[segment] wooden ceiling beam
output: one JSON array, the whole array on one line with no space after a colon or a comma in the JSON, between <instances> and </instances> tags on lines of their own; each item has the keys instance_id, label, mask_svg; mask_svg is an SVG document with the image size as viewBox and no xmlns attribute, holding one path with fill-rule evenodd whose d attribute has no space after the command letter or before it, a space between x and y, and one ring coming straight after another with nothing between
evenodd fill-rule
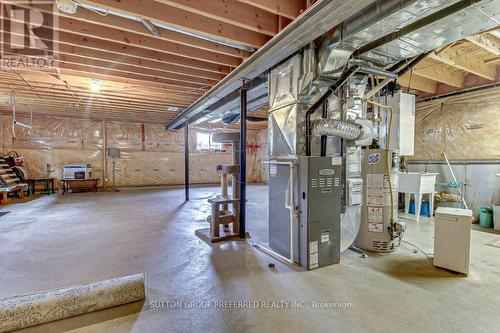
<instances>
[{"instance_id":1,"label":"wooden ceiling beam","mask_svg":"<svg viewBox=\"0 0 500 333\"><path fill-rule=\"evenodd\" d=\"M183 57L216 64L230 66L237 66L242 62L241 58L226 55L175 43L159 39L153 36L145 36L129 32L88 23L72 19L65 18L61 18L59 22L59 31L68 32L112 42L122 43L121 44L139 47L145 49L176 55Z\"/></svg>"},{"instance_id":2,"label":"wooden ceiling beam","mask_svg":"<svg viewBox=\"0 0 500 333\"><path fill-rule=\"evenodd\" d=\"M126 65L98 59L91 59L69 54L60 54L59 52L57 61L60 67L64 68L66 64L80 65L100 69L102 73L113 72L121 72L131 74L143 75L151 78L166 79L178 82L182 84L186 83L190 85L191 84L202 87L211 86L219 81L184 75L160 71L148 68ZM25 54L13 54L9 52L5 52L4 54L12 56L19 56L19 59L27 59Z\"/></svg>"},{"instance_id":3,"label":"wooden ceiling beam","mask_svg":"<svg viewBox=\"0 0 500 333\"><path fill-rule=\"evenodd\" d=\"M97 78L101 80L101 93L106 93L124 95L133 98L148 98L156 99L175 98L184 101L193 101L202 95L203 91L193 91L185 89L160 87L147 84L141 82L137 83L128 81L124 82L120 80L111 81L107 80L103 77L98 77L84 73L65 70L61 70L61 76L59 79L55 74L50 72L34 71L25 70L21 73L16 71L17 74L11 71L0 71L0 77L5 78L14 79L20 83L26 84L25 81L32 85L40 84L49 85L49 87L59 87L71 90L75 89L79 90L88 91L92 80Z\"/></svg>"},{"instance_id":4,"label":"wooden ceiling beam","mask_svg":"<svg viewBox=\"0 0 500 333\"><path fill-rule=\"evenodd\" d=\"M60 55L58 62L66 64L82 65L98 69L104 74L111 71L117 71L129 74L134 74L146 76L153 78L164 79L175 81L179 83L188 83L190 87L195 87L199 86L203 87L215 85L217 81L195 77L191 77L184 75L171 73L167 73L147 68L140 68L132 66L114 63L101 60L84 58L76 56L66 55Z\"/></svg>"},{"instance_id":5,"label":"wooden ceiling beam","mask_svg":"<svg viewBox=\"0 0 500 333\"><path fill-rule=\"evenodd\" d=\"M167 96L162 98L156 97L127 94L110 93L105 90L102 90L97 94L87 89L79 89L72 86L70 90L63 86L58 86L31 82L30 87L21 81L17 81L14 79L0 76L0 88L12 90L18 90L33 91L33 89L37 92L53 92L75 97L80 98L92 97L105 98L113 101L137 104L143 104L161 106L165 105L167 103L172 103L181 106L189 106L192 102L193 98L183 98L176 96Z\"/></svg>"},{"instance_id":6,"label":"wooden ceiling beam","mask_svg":"<svg viewBox=\"0 0 500 333\"><path fill-rule=\"evenodd\" d=\"M190 12L149 0L129 0L125 1L107 0L93 0L88 2L103 8L141 17L153 21L157 21L170 26L193 33L211 37L218 40L224 40L225 42L238 44L254 48L259 48L267 42L271 37L245 29L196 14Z\"/></svg>"},{"instance_id":7,"label":"wooden ceiling beam","mask_svg":"<svg viewBox=\"0 0 500 333\"><path fill-rule=\"evenodd\" d=\"M459 88L464 86L465 73L460 70L452 70L446 67L448 66L425 63L425 62L413 68L413 75L415 75L432 80L450 85Z\"/></svg>"},{"instance_id":8,"label":"wooden ceiling beam","mask_svg":"<svg viewBox=\"0 0 500 333\"><path fill-rule=\"evenodd\" d=\"M164 53L156 51L143 49L139 47L129 46L117 43L107 42L94 38L82 36L70 33L60 32L60 41L55 45L66 45L70 47L84 48L93 50L106 52L114 54L117 59L124 57L132 57L138 59L144 59L188 68L202 71L206 71L221 74L229 74L230 68L226 66L178 56L173 54ZM38 28L37 35L41 40L47 40L51 38L51 34ZM0 33L5 33L0 27Z\"/></svg>"},{"instance_id":9,"label":"wooden ceiling beam","mask_svg":"<svg viewBox=\"0 0 500 333\"><path fill-rule=\"evenodd\" d=\"M487 64L480 60L472 54L463 53L456 49L452 47L445 50L438 55L434 52L432 52L427 56L431 59L438 61L442 63L456 68L482 77L492 81L496 80L496 70L495 66Z\"/></svg>"},{"instance_id":10,"label":"wooden ceiling beam","mask_svg":"<svg viewBox=\"0 0 500 333\"><path fill-rule=\"evenodd\" d=\"M205 92L207 88L179 86L178 84L170 82L165 82L165 80L156 80L145 77L140 77L136 75L128 75L120 73L104 73L100 70L93 69L88 67L67 64L62 68L60 70L62 76L67 75L90 79L95 79L103 81L112 81L133 86L136 85L140 87L151 87L156 89L167 90L173 92L185 93L190 92L194 92L197 94ZM29 69L18 69L16 70L21 73L28 72L37 72Z\"/></svg>"},{"instance_id":11,"label":"wooden ceiling beam","mask_svg":"<svg viewBox=\"0 0 500 333\"><path fill-rule=\"evenodd\" d=\"M110 109L124 111L131 111L139 113L144 112L168 113L166 109L170 106L164 106L163 109L143 106L139 107L139 106L124 105L116 103L105 103L94 100L78 100L65 97L58 97L42 94L35 96L31 95L29 96L18 94L17 93L16 98L17 103L21 105L30 105L32 109L42 106L63 107L67 107L75 109L89 110L104 109ZM0 102L9 102L9 96L0 96Z\"/></svg>"},{"instance_id":12,"label":"wooden ceiling beam","mask_svg":"<svg viewBox=\"0 0 500 333\"><path fill-rule=\"evenodd\" d=\"M59 90L52 88L35 87L36 93L30 87L19 85L15 85L12 87L6 86L0 83L0 92L9 93L13 90L26 94L45 96L51 96L57 98L61 98L76 103L80 101L87 102L95 101L100 102L104 102L109 105L114 105L114 104L123 106L132 107L136 106L139 107L155 108L164 109L170 107L186 108L190 104L172 100L166 100L161 103L138 101L134 99L125 99L106 96L100 93L78 93L69 91Z\"/></svg>"},{"instance_id":13,"label":"wooden ceiling beam","mask_svg":"<svg viewBox=\"0 0 500 333\"><path fill-rule=\"evenodd\" d=\"M33 117L67 118L80 119L87 119L99 121L122 122L139 123L163 125L168 121L174 118L169 116L160 116L144 114L142 115L138 115L119 113L107 110L102 110L87 112L83 114L76 113L72 110L67 108L65 109L37 108L36 113L33 111ZM0 104L0 113L10 115L11 111L8 105L4 105ZM29 115L28 111L20 109L17 113L27 116Z\"/></svg>"},{"instance_id":14,"label":"wooden ceiling beam","mask_svg":"<svg viewBox=\"0 0 500 333\"><path fill-rule=\"evenodd\" d=\"M500 56L496 57L495 57L484 60L484 63L487 64L494 64L498 62L500 62Z\"/></svg>"},{"instance_id":15,"label":"wooden ceiling beam","mask_svg":"<svg viewBox=\"0 0 500 333\"><path fill-rule=\"evenodd\" d=\"M256 7L241 3L236 0L155 0L158 2L196 14L240 27L246 29L265 34L272 37L278 33L278 16L274 14Z\"/></svg>"},{"instance_id":16,"label":"wooden ceiling beam","mask_svg":"<svg viewBox=\"0 0 500 333\"><path fill-rule=\"evenodd\" d=\"M110 52L92 49L64 44L58 44L56 54L57 56L61 55L74 56L90 59L106 61L115 64L129 65L140 68L145 68L157 71L182 75L187 75L191 78L200 78L219 81L225 77L225 74L212 72L188 67L184 67L172 64L154 61L144 58L138 58L126 56L118 56ZM7 47L4 42L4 49L8 49L8 45Z\"/></svg>"},{"instance_id":17,"label":"wooden ceiling beam","mask_svg":"<svg viewBox=\"0 0 500 333\"><path fill-rule=\"evenodd\" d=\"M417 90L433 94L436 93L437 87L437 82L432 80L414 75L410 76L410 72L397 79L397 83L406 88Z\"/></svg>"},{"instance_id":18,"label":"wooden ceiling beam","mask_svg":"<svg viewBox=\"0 0 500 333\"><path fill-rule=\"evenodd\" d=\"M106 42L110 42L117 43L128 46L134 46L139 48L171 54L190 59L222 65L236 67L243 61L239 58L225 55L188 46L178 44L163 40L153 37L149 37L129 32L97 25L64 17L60 17L58 28L60 32L59 37L59 42L71 41L75 37L67 34L68 33L73 34L85 38L91 37L100 40L101 49L105 49ZM40 39L53 41L53 32L45 25L41 28L37 28L37 35ZM10 21L19 21L19 18L13 19L8 17L4 10L1 16L5 23L3 27L10 27ZM5 33L12 33L8 29Z\"/></svg>"},{"instance_id":19,"label":"wooden ceiling beam","mask_svg":"<svg viewBox=\"0 0 500 333\"><path fill-rule=\"evenodd\" d=\"M277 15L285 17L292 20L299 16L306 8L306 1L302 0L238 0L239 2L247 4L261 9L272 13Z\"/></svg>"},{"instance_id":20,"label":"wooden ceiling beam","mask_svg":"<svg viewBox=\"0 0 500 333\"><path fill-rule=\"evenodd\" d=\"M113 80L117 78L126 79L130 79L138 81L153 83L164 84L173 87L205 91L212 87L209 85L194 83L181 82L156 76L156 77L130 72L120 70L111 68L105 68L87 65L60 62L60 68L78 71L88 73L92 75L103 75Z\"/></svg>"},{"instance_id":21,"label":"wooden ceiling beam","mask_svg":"<svg viewBox=\"0 0 500 333\"><path fill-rule=\"evenodd\" d=\"M81 8L74 14L68 14L61 11L55 13L61 18L68 18L102 26L142 35L148 37L152 36L151 32L140 22L112 15L101 15L92 11ZM212 52L218 53L243 59L248 58L251 54L250 52L243 50L202 39L182 33L157 27L160 35L153 37L182 45L189 46ZM28 5L16 4L16 6L33 8L43 12L47 12L47 8L33 3ZM5 0L4 3L10 3L14 4L16 0Z\"/></svg>"},{"instance_id":22,"label":"wooden ceiling beam","mask_svg":"<svg viewBox=\"0 0 500 333\"><path fill-rule=\"evenodd\" d=\"M17 96L16 109L16 113L20 108L28 111L31 109L34 113L37 109L54 108L67 110L71 110L71 112L91 112L107 110L112 110L116 112L122 113L135 114L139 115L144 114L164 116L175 116L179 114L175 113L169 112L164 112L157 110L151 110L114 106L95 104L88 104L82 103L78 104L70 103L63 101L56 101L37 97L36 99L28 98L24 98L21 96ZM10 105L10 100L4 97L0 97L0 104L6 105Z\"/></svg>"},{"instance_id":23,"label":"wooden ceiling beam","mask_svg":"<svg viewBox=\"0 0 500 333\"><path fill-rule=\"evenodd\" d=\"M482 35L477 35L466 38L466 40L486 51L496 56L500 56L500 39L490 34L480 34Z\"/></svg>"}]
</instances>

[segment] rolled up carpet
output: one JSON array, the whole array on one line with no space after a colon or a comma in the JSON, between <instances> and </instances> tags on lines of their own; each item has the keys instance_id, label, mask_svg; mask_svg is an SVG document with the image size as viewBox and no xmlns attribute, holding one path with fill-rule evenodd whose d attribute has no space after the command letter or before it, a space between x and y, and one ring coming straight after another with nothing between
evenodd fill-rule
<instances>
[{"instance_id":1,"label":"rolled up carpet","mask_svg":"<svg viewBox=\"0 0 500 333\"><path fill-rule=\"evenodd\" d=\"M10 297L0 300L0 333L8 332L46 323L121 305L140 301L145 299L145 283L143 274L129 276L82 285Z\"/></svg>"}]
</instances>

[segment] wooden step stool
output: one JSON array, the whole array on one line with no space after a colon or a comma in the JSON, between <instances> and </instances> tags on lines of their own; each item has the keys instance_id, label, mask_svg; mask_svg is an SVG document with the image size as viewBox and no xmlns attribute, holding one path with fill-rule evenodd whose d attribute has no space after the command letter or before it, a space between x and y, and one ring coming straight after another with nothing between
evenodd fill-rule
<instances>
[{"instance_id":1,"label":"wooden step stool","mask_svg":"<svg viewBox=\"0 0 500 333\"><path fill-rule=\"evenodd\" d=\"M237 237L239 237L239 199L233 199L227 196L221 196L221 195L208 200L212 207L212 215L208 218L210 225L210 234L211 242L213 243ZM221 236L220 225L224 225L223 232ZM232 230L230 229L229 224L232 224ZM231 210L225 210L231 208Z\"/></svg>"}]
</instances>

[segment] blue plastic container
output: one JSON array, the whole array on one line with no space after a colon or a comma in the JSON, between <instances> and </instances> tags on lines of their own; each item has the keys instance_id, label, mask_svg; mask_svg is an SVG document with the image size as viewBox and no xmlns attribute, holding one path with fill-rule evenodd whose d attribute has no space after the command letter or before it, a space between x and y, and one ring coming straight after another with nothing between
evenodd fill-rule
<instances>
[{"instance_id":1,"label":"blue plastic container","mask_svg":"<svg viewBox=\"0 0 500 333\"><path fill-rule=\"evenodd\" d=\"M424 202L421 206L421 210L420 215L430 217L429 204L430 203ZM415 214L415 204L414 202L410 202L409 207L409 213L411 214Z\"/></svg>"},{"instance_id":2,"label":"blue plastic container","mask_svg":"<svg viewBox=\"0 0 500 333\"><path fill-rule=\"evenodd\" d=\"M421 211L420 215L423 216L430 217L429 210L429 203L425 202L423 203L422 203L421 207Z\"/></svg>"},{"instance_id":3,"label":"blue plastic container","mask_svg":"<svg viewBox=\"0 0 500 333\"><path fill-rule=\"evenodd\" d=\"M415 204L414 202L410 202L409 207L409 214L415 214Z\"/></svg>"}]
</instances>

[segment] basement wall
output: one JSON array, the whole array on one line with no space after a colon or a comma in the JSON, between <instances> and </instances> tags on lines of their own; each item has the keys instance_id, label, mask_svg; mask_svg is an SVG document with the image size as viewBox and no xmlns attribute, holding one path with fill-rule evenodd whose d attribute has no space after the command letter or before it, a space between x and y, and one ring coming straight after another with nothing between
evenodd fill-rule
<instances>
[{"instance_id":1,"label":"basement wall","mask_svg":"<svg viewBox=\"0 0 500 333\"><path fill-rule=\"evenodd\" d=\"M2 131L0 139L3 153L14 150L24 157L24 164L30 177L44 177L48 175L61 180L64 164L91 163L94 177L101 179L100 186L111 186L112 168L112 159L107 157L106 152L107 147L116 147L121 149L121 157L116 160L116 185L124 187L174 185L184 184L184 131L168 132L160 125L109 122L69 118L34 118L32 130L16 126L14 140L12 133L12 117L8 115L1 115ZM197 129L191 129L189 141L190 145L190 183L195 184L220 183L220 177L215 170L217 164L231 164L231 148L228 147L226 152L196 151L196 137ZM259 132L248 132L247 164L248 182L259 183L263 181L260 160L263 155L258 143ZM30 119L24 116L17 119L27 125Z\"/></svg>"},{"instance_id":2,"label":"basement wall","mask_svg":"<svg viewBox=\"0 0 500 333\"><path fill-rule=\"evenodd\" d=\"M409 159L409 170L421 172L439 172L438 182L443 183L452 181L452 177L444 160L443 152L447 153L457 180L466 183L465 198L469 208L478 216L480 205L490 205L494 203L500 203L500 177L496 177L500 172L500 88L494 88L478 92L458 95L417 104L416 119L415 155ZM436 191L445 191L455 194L456 190L437 186ZM440 205L461 207L459 203L444 202Z\"/></svg>"}]
</instances>

